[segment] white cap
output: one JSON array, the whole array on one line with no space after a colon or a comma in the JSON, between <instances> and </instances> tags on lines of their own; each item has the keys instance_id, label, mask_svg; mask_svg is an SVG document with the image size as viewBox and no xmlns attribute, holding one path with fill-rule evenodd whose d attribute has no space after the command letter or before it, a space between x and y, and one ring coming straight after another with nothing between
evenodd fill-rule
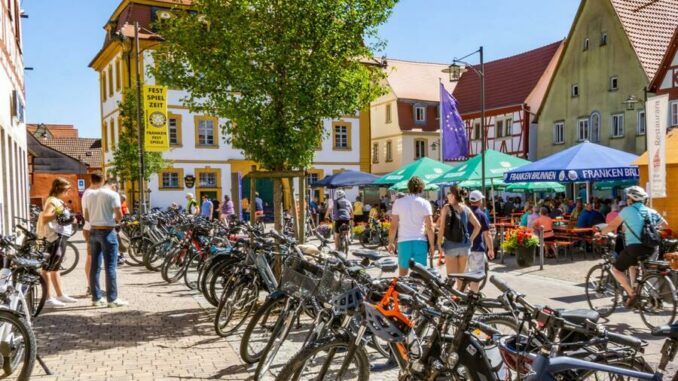
<instances>
[{"instance_id":1,"label":"white cap","mask_svg":"<svg viewBox=\"0 0 678 381\"><path fill-rule=\"evenodd\" d=\"M484 197L481 191L477 190L475 190L471 192L469 196L469 200L472 202L478 202L485 198Z\"/></svg>"}]
</instances>

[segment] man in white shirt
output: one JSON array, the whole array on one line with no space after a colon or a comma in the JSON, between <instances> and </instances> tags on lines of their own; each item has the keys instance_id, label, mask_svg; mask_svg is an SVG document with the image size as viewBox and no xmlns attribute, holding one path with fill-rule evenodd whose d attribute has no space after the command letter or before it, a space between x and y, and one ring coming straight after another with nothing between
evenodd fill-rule
<instances>
[{"instance_id":1,"label":"man in white shirt","mask_svg":"<svg viewBox=\"0 0 678 381\"><path fill-rule=\"evenodd\" d=\"M433 256L435 245L431 203L417 195L424 191L425 185L421 178L414 176L408 182L408 195L397 199L393 204L389 234L389 243L388 250L392 255L395 251L397 234L397 242L399 270L400 276L406 276L409 271L409 262L411 258L417 263L426 266L427 254Z\"/></svg>"},{"instance_id":2,"label":"man in white shirt","mask_svg":"<svg viewBox=\"0 0 678 381\"><path fill-rule=\"evenodd\" d=\"M101 271L101 263L103 258L105 266L106 287L108 307L119 307L129 304L117 297L117 277L116 272L117 268L118 246L116 227L122 218L121 201L117 191L117 181L113 179L108 179L102 188L93 191L86 197L85 214L85 219L91 226L89 244L91 248L92 261L90 271L90 285L92 293L93 306L100 307L105 306L106 302L103 298L99 283L99 275Z\"/></svg>"},{"instance_id":3,"label":"man in white shirt","mask_svg":"<svg viewBox=\"0 0 678 381\"><path fill-rule=\"evenodd\" d=\"M94 173L90 175L91 183L90 187L83 192L81 203L83 216L85 215L86 205L86 201L87 197L91 192L101 188L103 184L103 178L100 174ZM87 253L85 265L85 272L87 281L87 285L90 283L89 278L91 263L91 251L89 243L90 232L91 228L91 224L86 220L83 229L83 236L86 243L87 241ZM91 294L91 289L88 285L87 289L87 295Z\"/></svg>"}]
</instances>

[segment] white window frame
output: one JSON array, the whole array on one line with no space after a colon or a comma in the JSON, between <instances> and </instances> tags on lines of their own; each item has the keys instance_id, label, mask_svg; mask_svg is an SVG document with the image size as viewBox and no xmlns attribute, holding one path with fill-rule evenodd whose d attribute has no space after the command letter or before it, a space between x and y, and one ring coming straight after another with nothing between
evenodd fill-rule
<instances>
[{"instance_id":1,"label":"white window frame","mask_svg":"<svg viewBox=\"0 0 678 381\"><path fill-rule=\"evenodd\" d=\"M555 145L560 144L564 144L564 127L565 123L562 121L558 122L555 122L553 126L553 144Z\"/></svg>"},{"instance_id":2,"label":"white window frame","mask_svg":"<svg viewBox=\"0 0 678 381\"><path fill-rule=\"evenodd\" d=\"M178 145L179 141L178 121L177 118L169 118L168 121L168 134L169 144L172 145ZM175 141L173 144L172 139L172 129L174 129L174 135Z\"/></svg>"},{"instance_id":3,"label":"white window frame","mask_svg":"<svg viewBox=\"0 0 678 381\"><path fill-rule=\"evenodd\" d=\"M674 101L669 104L669 119L670 125L671 127L678 126L678 101Z\"/></svg>"},{"instance_id":4,"label":"white window frame","mask_svg":"<svg viewBox=\"0 0 678 381\"><path fill-rule=\"evenodd\" d=\"M602 115L598 112L593 112L590 117L588 137L589 141L596 143L600 142L600 133L602 122ZM594 117L597 118L597 124L594 129Z\"/></svg>"},{"instance_id":5,"label":"white window frame","mask_svg":"<svg viewBox=\"0 0 678 381\"><path fill-rule=\"evenodd\" d=\"M571 87L571 97L579 97L579 88L578 84L572 84Z\"/></svg>"},{"instance_id":6,"label":"white window frame","mask_svg":"<svg viewBox=\"0 0 678 381\"><path fill-rule=\"evenodd\" d=\"M619 87L618 88L619 83L618 76L611 76L609 80L609 91L617 91Z\"/></svg>"},{"instance_id":7,"label":"white window frame","mask_svg":"<svg viewBox=\"0 0 678 381\"><path fill-rule=\"evenodd\" d=\"M512 117L510 118L506 118L504 121L504 136L506 137L510 137L513 135L512 131L513 119Z\"/></svg>"},{"instance_id":8,"label":"white window frame","mask_svg":"<svg viewBox=\"0 0 678 381\"><path fill-rule=\"evenodd\" d=\"M162 178L161 180L162 184L161 188L170 188L168 189L176 188L180 188L180 184L179 173L175 172L171 171L173 172L162 172ZM176 177L176 185L172 184L173 177Z\"/></svg>"},{"instance_id":9,"label":"white window frame","mask_svg":"<svg viewBox=\"0 0 678 381\"><path fill-rule=\"evenodd\" d=\"M392 141L388 140L390 141L386 141L386 148L385 146L386 154L385 161L388 162L392 162L393 160L392 145Z\"/></svg>"},{"instance_id":10,"label":"white window frame","mask_svg":"<svg viewBox=\"0 0 678 381\"><path fill-rule=\"evenodd\" d=\"M427 143L425 140L418 139L414 141L415 147L414 146L415 160L428 156L427 155L427 151L426 147Z\"/></svg>"},{"instance_id":11,"label":"white window frame","mask_svg":"<svg viewBox=\"0 0 678 381\"><path fill-rule=\"evenodd\" d=\"M580 142L584 141L589 139L590 133L590 122L589 118L584 118L582 119L578 119L577 124L577 128L576 132L577 136L577 141Z\"/></svg>"},{"instance_id":12,"label":"white window frame","mask_svg":"<svg viewBox=\"0 0 678 381\"><path fill-rule=\"evenodd\" d=\"M378 164L379 162L379 144L378 142L374 142L372 146L372 163L374 164Z\"/></svg>"},{"instance_id":13,"label":"white window frame","mask_svg":"<svg viewBox=\"0 0 678 381\"><path fill-rule=\"evenodd\" d=\"M494 130L495 132L495 138L503 138L504 136L504 120L497 118L495 120ZM499 126L501 123L501 127Z\"/></svg>"},{"instance_id":14,"label":"white window frame","mask_svg":"<svg viewBox=\"0 0 678 381\"><path fill-rule=\"evenodd\" d=\"M480 122L474 122L473 127L473 139L471 140L480 140L482 136L481 131Z\"/></svg>"},{"instance_id":15,"label":"white window frame","mask_svg":"<svg viewBox=\"0 0 678 381\"><path fill-rule=\"evenodd\" d=\"M636 133L639 137L646 134L646 125L645 110L639 110L637 114L637 124Z\"/></svg>"},{"instance_id":16,"label":"white window frame","mask_svg":"<svg viewBox=\"0 0 678 381\"><path fill-rule=\"evenodd\" d=\"M342 124L338 124L334 126L335 131L334 140L334 148L339 149L349 149L349 141L348 137L349 133L349 126Z\"/></svg>"},{"instance_id":17,"label":"white window frame","mask_svg":"<svg viewBox=\"0 0 678 381\"><path fill-rule=\"evenodd\" d=\"M218 181L218 177L216 172L208 171L210 172L200 172L199 175L198 183L201 188L216 188L219 186ZM209 181L213 177L214 182L213 183ZM203 177L205 177L206 181L204 183L203 181Z\"/></svg>"},{"instance_id":18,"label":"white window frame","mask_svg":"<svg viewBox=\"0 0 678 381\"><path fill-rule=\"evenodd\" d=\"M422 123L426 121L426 107L424 106L415 106L414 109L414 118L415 122L420 123Z\"/></svg>"},{"instance_id":19,"label":"white window frame","mask_svg":"<svg viewBox=\"0 0 678 381\"><path fill-rule=\"evenodd\" d=\"M214 121L210 119L200 119L198 129L198 141L199 139L198 145L206 146L210 146L215 145L215 130ZM209 140L211 136L211 141Z\"/></svg>"},{"instance_id":20,"label":"white window frame","mask_svg":"<svg viewBox=\"0 0 678 381\"><path fill-rule=\"evenodd\" d=\"M611 136L614 138L619 138L624 136L625 128L624 123L625 123L624 119L624 115L625 114L621 113L611 115Z\"/></svg>"}]
</instances>

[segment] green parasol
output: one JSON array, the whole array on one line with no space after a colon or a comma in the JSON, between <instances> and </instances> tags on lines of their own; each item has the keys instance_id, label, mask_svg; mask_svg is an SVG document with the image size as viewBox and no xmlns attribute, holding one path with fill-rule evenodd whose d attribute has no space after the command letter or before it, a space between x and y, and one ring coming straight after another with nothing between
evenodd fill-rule
<instances>
[{"instance_id":1,"label":"green parasol","mask_svg":"<svg viewBox=\"0 0 678 381\"><path fill-rule=\"evenodd\" d=\"M487 150L485 154L485 187L493 186L498 188L503 182L504 173L508 171L522 166L531 162L526 160L494 150ZM477 155L465 162L461 163L430 182L437 184L445 184L460 183L466 181L473 181L477 182L479 187L482 180L482 162L481 155Z\"/></svg>"},{"instance_id":2,"label":"green parasol","mask_svg":"<svg viewBox=\"0 0 678 381\"><path fill-rule=\"evenodd\" d=\"M617 187L624 188L629 187L634 185L638 185L638 180L618 180L616 181L612 181L594 182L593 186L595 190L611 190Z\"/></svg>"},{"instance_id":3,"label":"green parasol","mask_svg":"<svg viewBox=\"0 0 678 381\"><path fill-rule=\"evenodd\" d=\"M565 186L559 183L553 182L531 182L529 183L517 183L509 184L506 188L507 191L512 192L565 192Z\"/></svg>"},{"instance_id":4,"label":"green parasol","mask_svg":"<svg viewBox=\"0 0 678 381\"><path fill-rule=\"evenodd\" d=\"M410 180L404 180L389 187L389 190L398 191L407 191L408 189L408 181ZM424 181L426 185L424 190L427 191L437 191L439 188L439 186L435 184L429 183L425 181Z\"/></svg>"},{"instance_id":5,"label":"green parasol","mask_svg":"<svg viewBox=\"0 0 678 381\"><path fill-rule=\"evenodd\" d=\"M391 185L405 182L405 188L407 183L413 176L417 176L421 178L426 182L430 182L432 179L436 178L447 171L451 169L451 167L445 164L427 157L424 157L409 164L397 170L387 174L376 180L373 184L376 185Z\"/></svg>"}]
</instances>

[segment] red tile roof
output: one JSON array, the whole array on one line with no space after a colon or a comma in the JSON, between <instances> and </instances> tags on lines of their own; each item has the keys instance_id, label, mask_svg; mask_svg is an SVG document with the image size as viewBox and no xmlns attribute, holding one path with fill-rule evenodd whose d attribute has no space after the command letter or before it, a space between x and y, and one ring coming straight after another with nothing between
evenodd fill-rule
<instances>
[{"instance_id":1,"label":"red tile roof","mask_svg":"<svg viewBox=\"0 0 678 381\"><path fill-rule=\"evenodd\" d=\"M44 145L69 156L86 164L92 169L98 168L102 168L103 162L101 144L101 139L91 138L70 138L38 138L39 142Z\"/></svg>"},{"instance_id":2,"label":"red tile roof","mask_svg":"<svg viewBox=\"0 0 678 381\"><path fill-rule=\"evenodd\" d=\"M678 24L678 0L611 0L614 9L646 73L649 80L653 79L676 28Z\"/></svg>"},{"instance_id":3,"label":"red tile roof","mask_svg":"<svg viewBox=\"0 0 678 381\"><path fill-rule=\"evenodd\" d=\"M523 104L536 85L556 53L562 42L559 41L521 54L485 63L485 106L487 110L514 105ZM472 70L468 70L462 76L453 93L459 104L459 112L463 114L480 111L480 77Z\"/></svg>"},{"instance_id":4,"label":"red tile roof","mask_svg":"<svg viewBox=\"0 0 678 381\"><path fill-rule=\"evenodd\" d=\"M74 128L74 125L60 124L43 124L50 136L47 137L60 138L66 138L64 137L77 138L78 136L78 130ZM38 128L39 124L27 124L27 129L31 134L35 134L35 133Z\"/></svg>"}]
</instances>

